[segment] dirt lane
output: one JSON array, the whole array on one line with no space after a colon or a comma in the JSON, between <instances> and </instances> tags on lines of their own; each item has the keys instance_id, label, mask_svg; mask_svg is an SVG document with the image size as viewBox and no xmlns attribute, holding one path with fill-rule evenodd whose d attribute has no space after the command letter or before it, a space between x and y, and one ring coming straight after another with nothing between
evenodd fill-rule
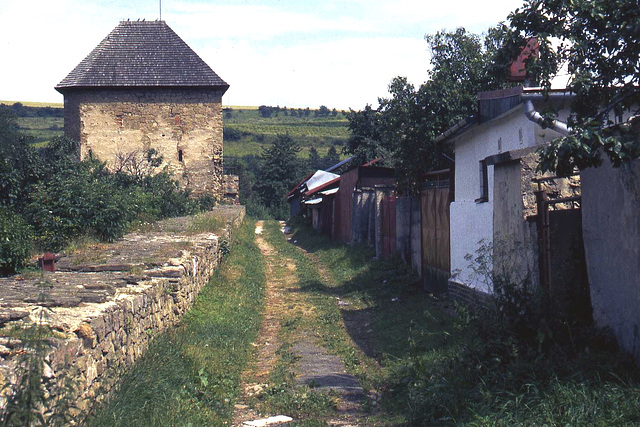
<instances>
[{"instance_id":1,"label":"dirt lane","mask_svg":"<svg viewBox=\"0 0 640 427\"><path fill-rule=\"evenodd\" d=\"M264 223L259 221L256 228L256 243L265 258L267 279L265 312L258 340L254 345L256 349L254 359L243 376L242 393L235 407L233 426L253 425L252 421L278 415L288 415L261 412L260 393L269 386L269 377L278 362L279 348L291 351L295 356L296 361L293 367L296 381L301 389L301 393L330 393L335 404L335 410L322 419L330 426L352 426L363 425L364 416L362 405L364 394L356 378L346 372L345 365L339 357L328 352L321 344L316 331L306 329L304 325L314 324L309 320L318 314L300 289L295 262L284 256L265 240L262 234ZM283 330L283 324L287 325L294 319L302 327ZM303 419L293 417L295 422Z\"/></svg>"}]
</instances>

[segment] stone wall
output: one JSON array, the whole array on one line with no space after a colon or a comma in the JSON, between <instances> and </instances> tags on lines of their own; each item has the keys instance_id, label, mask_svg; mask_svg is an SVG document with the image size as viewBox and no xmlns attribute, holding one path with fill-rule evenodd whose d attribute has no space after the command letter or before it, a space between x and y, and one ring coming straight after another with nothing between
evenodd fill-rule
<instances>
[{"instance_id":1,"label":"stone wall","mask_svg":"<svg viewBox=\"0 0 640 427\"><path fill-rule=\"evenodd\" d=\"M221 242L229 239L231 230L241 222L245 212L243 206L223 206L206 215L220 215L225 219L226 227L215 234L193 230L191 217L171 219L154 225L150 232L129 234L114 244L98 244L58 259L55 273L32 274L0 279L0 373L0 409L7 409L7 396L15 391L25 370L35 368L27 365L24 355L33 353L34 345L14 336L25 336L25 332L37 325L47 333L46 346L41 358L31 359L31 364L42 364L45 405L41 411L47 419L63 410L79 424L98 401L103 401L117 381L119 374L143 354L154 336L177 322L189 308L219 262ZM61 409L59 405L66 400L78 407Z\"/></svg>"},{"instance_id":2,"label":"stone wall","mask_svg":"<svg viewBox=\"0 0 640 427\"><path fill-rule=\"evenodd\" d=\"M106 162L110 169L135 168L142 162L147 149L155 149L164 160L158 171L166 168L183 187L193 190L194 195L211 194L222 197L223 131L221 98L224 91L215 89L163 88L135 88L131 89L100 89L70 90L65 95L65 136L80 141L80 157L84 160L90 153Z\"/></svg>"},{"instance_id":3,"label":"stone wall","mask_svg":"<svg viewBox=\"0 0 640 427\"><path fill-rule=\"evenodd\" d=\"M239 175L223 175L222 201L222 202L232 204L240 204L239 195Z\"/></svg>"}]
</instances>

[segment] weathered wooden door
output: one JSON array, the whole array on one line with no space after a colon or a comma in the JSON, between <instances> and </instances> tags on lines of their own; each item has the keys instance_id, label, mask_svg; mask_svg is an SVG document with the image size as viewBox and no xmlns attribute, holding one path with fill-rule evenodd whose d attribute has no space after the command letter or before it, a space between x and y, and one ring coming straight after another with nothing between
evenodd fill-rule
<instances>
[{"instance_id":1,"label":"weathered wooden door","mask_svg":"<svg viewBox=\"0 0 640 427\"><path fill-rule=\"evenodd\" d=\"M423 284L426 291L440 293L446 292L448 280L450 276L450 216L449 212L450 194L448 183L437 182L422 189L421 194L422 247L422 262Z\"/></svg>"},{"instance_id":2,"label":"weathered wooden door","mask_svg":"<svg viewBox=\"0 0 640 427\"><path fill-rule=\"evenodd\" d=\"M396 234L396 198L393 196L384 196L381 201L382 229L382 238L383 242L382 253L384 257L395 252Z\"/></svg>"}]
</instances>

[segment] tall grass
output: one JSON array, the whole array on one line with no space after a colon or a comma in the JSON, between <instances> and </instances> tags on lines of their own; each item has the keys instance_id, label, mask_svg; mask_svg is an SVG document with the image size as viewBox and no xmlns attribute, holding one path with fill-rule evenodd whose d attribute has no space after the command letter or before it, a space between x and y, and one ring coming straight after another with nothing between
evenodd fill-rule
<instances>
[{"instance_id":1,"label":"tall grass","mask_svg":"<svg viewBox=\"0 0 640 427\"><path fill-rule=\"evenodd\" d=\"M113 426L224 425L228 423L232 414L234 402L239 392L240 376L248 360L261 320L265 284L264 261L253 241L254 221L246 220L233 239L233 250L199 295L194 306L177 327L155 338L147 352L124 376L118 390L87 424L94 426Z\"/></svg>"}]
</instances>

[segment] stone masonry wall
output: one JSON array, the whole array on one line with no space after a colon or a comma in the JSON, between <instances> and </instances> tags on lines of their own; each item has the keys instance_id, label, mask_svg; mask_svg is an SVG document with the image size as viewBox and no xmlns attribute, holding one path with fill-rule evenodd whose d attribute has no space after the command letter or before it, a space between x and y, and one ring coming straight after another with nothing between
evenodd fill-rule
<instances>
[{"instance_id":1,"label":"stone masonry wall","mask_svg":"<svg viewBox=\"0 0 640 427\"><path fill-rule=\"evenodd\" d=\"M97 402L103 401L117 381L119 374L145 352L153 336L176 323L189 308L219 262L221 241L227 240L232 229L239 225L245 213L243 206L221 206L209 215L221 215L228 225L217 234L192 231L192 217L170 219L154 225L151 231L131 233L118 242L111 244L98 244L57 260L55 273L33 274L0 279L0 418L7 406L7 396L14 393L26 368L24 355L33 353L33 346L16 336L15 331L26 330L39 323L49 333L46 352L35 363L42 364L45 405L40 409L46 419L63 411L77 423L81 422ZM75 408L59 407L65 400L72 402Z\"/></svg>"},{"instance_id":2,"label":"stone masonry wall","mask_svg":"<svg viewBox=\"0 0 640 427\"><path fill-rule=\"evenodd\" d=\"M125 164L140 163L147 149L155 149L163 158L164 162L158 170L165 168L179 181L182 187L193 190L194 195L211 194L222 197L223 131L221 98L223 91L211 89L170 88L133 88L129 89L98 89L72 90L65 94L65 136L80 141L80 157L84 160L90 153L106 162L109 168L118 169Z\"/></svg>"}]
</instances>

